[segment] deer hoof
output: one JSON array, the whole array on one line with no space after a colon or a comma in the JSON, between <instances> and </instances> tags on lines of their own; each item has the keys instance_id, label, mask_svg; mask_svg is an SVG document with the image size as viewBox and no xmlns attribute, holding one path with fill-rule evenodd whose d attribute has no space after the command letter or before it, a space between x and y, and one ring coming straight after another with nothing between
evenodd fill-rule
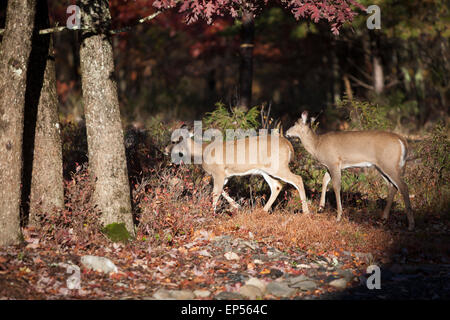
<instances>
[{"instance_id":1,"label":"deer hoof","mask_svg":"<svg viewBox=\"0 0 450 320\"><path fill-rule=\"evenodd\" d=\"M319 206L318 212L320 213L324 211L324 206Z\"/></svg>"}]
</instances>

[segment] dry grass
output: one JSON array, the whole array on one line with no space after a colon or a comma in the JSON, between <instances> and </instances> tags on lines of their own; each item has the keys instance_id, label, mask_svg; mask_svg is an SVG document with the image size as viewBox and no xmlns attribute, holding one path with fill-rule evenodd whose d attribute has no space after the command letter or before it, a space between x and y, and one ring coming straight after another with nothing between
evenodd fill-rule
<instances>
[{"instance_id":1,"label":"dry grass","mask_svg":"<svg viewBox=\"0 0 450 320\"><path fill-rule=\"evenodd\" d=\"M335 220L335 215L330 213L325 213L308 215L302 214L294 214L283 211L276 211L272 214L259 209L253 211L245 210L237 213L232 217L228 219L223 219L217 228L224 232L239 229L252 232L258 238L268 238L290 247L297 247L304 250L312 250L316 252L327 252L345 250L363 252L371 252L383 250L392 242L392 235L382 228L363 224L345 219L338 223Z\"/></svg>"}]
</instances>

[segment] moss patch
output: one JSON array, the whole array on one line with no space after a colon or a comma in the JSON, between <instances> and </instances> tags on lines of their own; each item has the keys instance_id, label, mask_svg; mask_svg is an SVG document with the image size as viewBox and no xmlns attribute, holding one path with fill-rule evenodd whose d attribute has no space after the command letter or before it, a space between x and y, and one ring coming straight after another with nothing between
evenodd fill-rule
<instances>
[{"instance_id":1,"label":"moss patch","mask_svg":"<svg viewBox=\"0 0 450 320\"><path fill-rule=\"evenodd\" d=\"M113 223L105 226L102 230L102 231L111 241L116 242L127 242L130 238L131 237L129 233L126 228L124 223Z\"/></svg>"}]
</instances>

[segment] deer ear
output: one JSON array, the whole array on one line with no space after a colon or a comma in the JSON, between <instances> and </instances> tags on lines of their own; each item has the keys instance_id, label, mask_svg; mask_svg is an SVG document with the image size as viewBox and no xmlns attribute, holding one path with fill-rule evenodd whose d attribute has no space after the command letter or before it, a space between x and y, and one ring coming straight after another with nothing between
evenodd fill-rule
<instances>
[{"instance_id":1,"label":"deer ear","mask_svg":"<svg viewBox=\"0 0 450 320\"><path fill-rule=\"evenodd\" d=\"M308 112L306 111L304 111L301 116L303 124L306 124L308 115Z\"/></svg>"}]
</instances>

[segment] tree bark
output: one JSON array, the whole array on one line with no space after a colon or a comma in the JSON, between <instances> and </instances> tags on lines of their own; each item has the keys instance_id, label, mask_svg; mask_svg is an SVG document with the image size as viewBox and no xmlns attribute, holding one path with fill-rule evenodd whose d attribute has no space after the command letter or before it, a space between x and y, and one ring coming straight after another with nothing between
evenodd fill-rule
<instances>
[{"instance_id":1,"label":"tree bark","mask_svg":"<svg viewBox=\"0 0 450 320\"><path fill-rule=\"evenodd\" d=\"M382 94L385 88L385 82L383 68L382 60L380 50L380 35L375 32L370 33L372 41L371 46L372 59L373 75L373 84L374 90L376 94Z\"/></svg>"},{"instance_id":2,"label":"tree bark","mask_svg":"<svg viewBox=\"0 0 450 320\"><path fill-rule=\"evenodd\" d=\"M338 52L337 53L338 47L336 41L333 37L331 43L330 57L332 68L332 78L333 84L332 88L333 96L333 102L336 106L337 102L341 99L341 86L340 67L339 63Z\"/></svg>"},{"instance_id":3,"label":"tree bark","mask_svg":"<svg viewBox=\"0 0 450 320\"><path fill-rule=\"evenodd\" d=\"M29 76L27 67L32 45L32 36L36 6L36 2L32 0L9 0L7 10L6 28L0 48L0 246L20 243L20 224L21 184L22 166L22 152L25 96L27 79Z\"/></svg>"},{"instance_id":4,"label":"tree bark","mask_svg":"<svg viewBox=\"0 0 450 320\"><path fill-rule=\"evenodd\" d=\"M380 94L383 93L384 89L384 77L383 68L382 64L381 59L379 56L375 55L374 57L373 55L373 82L374 90L376 94Z\"/></svg>"},{"instance_id":5,"label":"tree bark","mask_svg":"<svg viewBox=\"0 0 450 320\"><path fill-rule=\"evenodd\" d=\"M86 121L89 161L89 169L95 188L93 199L102 213L102 221L104 225L115 223L124 223L129 233L134 234L126 159L116 83L113 79L114 67L111 39L104 32L110 28L110 18L109 5L107 0L79 0L79 5L81 9L83 26L100 30L96 32L83 32L80 50L80 60L82 83L82 89Z\"/></svg>"},{"instance_id":6,"label":"tree bark","mask_svg":"<svg viewBox=\"0 0 450 320\"><path fill-rule=\"evenodd\" d=\"M23 150L24 160L24 173L22 202L28 202L28 195L30 195L29 220L30 224L37 224L37 211L50 211L64 206L64 200L62 158L62 151L58 113L58 99L56 91L56 79L52 40L51 35L39 35L38 30L49 27L47 0L38 0L36 15L35 32L33 38L33 47L30 58L29 70L32 75L27 83L27 90L25 110L24 146Z\"/></svg>"},{"instance_id":7,"label":"tree bark","mask_svg":"<svg viewBox=\"0 0 450 320\"><path fill-rule=\"evenodd\" d=\"M253 65L253 58L254 36L254 18L252 13L244 10L242 18L241 40L240 51L241 63L240 61L239 94L239 98L238 107L247 111L251 105L252 91Z\"/></svg>"}]
</instances>

